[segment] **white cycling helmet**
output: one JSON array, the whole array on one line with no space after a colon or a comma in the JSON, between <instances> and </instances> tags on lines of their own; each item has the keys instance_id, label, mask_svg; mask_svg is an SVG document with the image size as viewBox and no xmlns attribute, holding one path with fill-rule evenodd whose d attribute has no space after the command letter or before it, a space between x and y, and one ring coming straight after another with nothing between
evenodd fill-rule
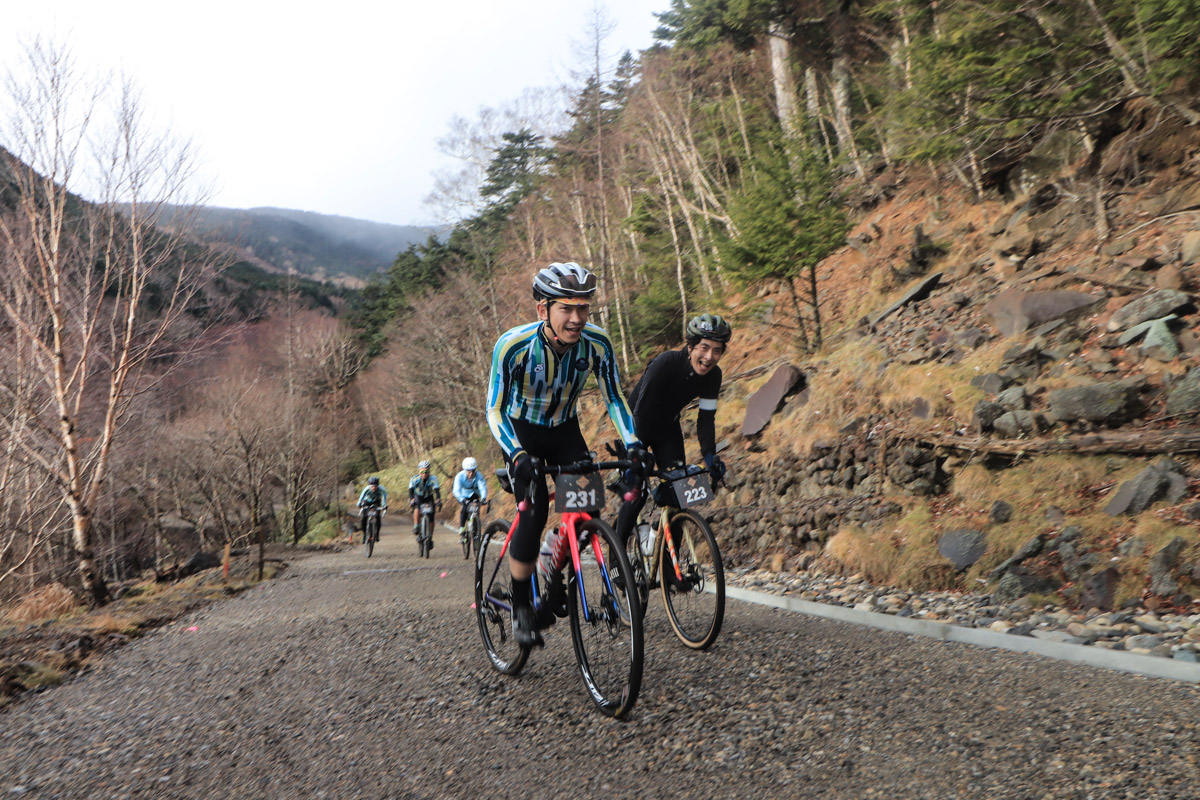
<instances>
[{"instance_id":1,"label":"white cycling helmet","mask_svg":"<svg viewBox=\"0 0 1200 800\"><path fill-rule=\"evenodd\" d=\"M572 302L589 301L597 290L597 280L595 275L575 262L564 263L553 263L538 272L533 281L533 294L535 299Z\"/></svg>"},{"instance_id":2,"label":"white cycling helmet","mask_svg":"<svg viewBox=\"0 0 1200 800\"><path fill-rule=\"evenodd\" d=\"M462 462L462 470L472 471L476 470L478 466L476 459L472 457L465 457Z\"/></svg>"},{"instance_id":3,"label":"white cycling helmet","mask_svg":"<svg viewBox=\"0 0 1200 800\"><path fill-rule=\"evenodd\" d=\"M419 462L418 467L419 470L425 470L429 469L431 465L429 460L423 460Z\"/></svg>"}]
</instances>

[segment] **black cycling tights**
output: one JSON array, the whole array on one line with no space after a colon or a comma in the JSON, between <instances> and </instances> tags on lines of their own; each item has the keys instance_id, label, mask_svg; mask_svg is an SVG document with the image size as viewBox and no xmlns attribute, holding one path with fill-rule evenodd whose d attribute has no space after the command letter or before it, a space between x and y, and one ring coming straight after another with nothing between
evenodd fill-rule
<instances>
[{"instance_id":1,"label":"black cycling tights","mask_svg":"<svg viewBox=\"0 0 1200 800\"><path fill-rule=\"evenodd\" d=\"M511 419L517 439L528 453L552 465L563 465L589 458L589 452L576 418L555 427L540 426L516 419ZM533 563L538 555L541 534L546 524L549 511L549 492L544 478L533 482L532 491L532 509L519 514L519 522L510 545L510 557L517 562ZM517 479L510 462L510 475L514 475L514 494L518 502L529 495L530 489L528 482Z\"/></svg>"},{"instance_id":2,"label":"black cycling tights","mask_svg":"<svg viewBox=\"0 0 1200 800\"><path fill-rule=\"evenodd\" d=\"M685 461L685 453L683 433L677 419L668 430L655 432L657 438L652 441L639 427L639 434L643 435L643 440L654 456L656 464L660 470L671 468ZM634 527L638 515L645 504L647 498L643 493L636 501L622 503L618 513L615 531L625 540Z\"/></svg>"}]
</instances>

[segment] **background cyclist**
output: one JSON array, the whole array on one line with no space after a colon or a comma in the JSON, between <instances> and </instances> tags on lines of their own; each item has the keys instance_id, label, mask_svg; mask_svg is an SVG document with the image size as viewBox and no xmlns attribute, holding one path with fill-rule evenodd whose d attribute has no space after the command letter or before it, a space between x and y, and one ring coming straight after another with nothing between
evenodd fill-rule
<instances>
[{"instance_id":1,"label":"background cyclist","mask_svg":"<svg viewBox=\"0 0 1200 800\"><path fill-rule=\"evenodd\" d=\"M514 629L519 645L542 644L533 613L531 583L539 547L539 539L548 517L548 492L544 480L533 481L533 456L552 464L564 464L588 458L589 453L576 416L576 403L590 373L595 373L611 420L635 462L649 459L634 431L632 414L621 389L614 348L605 330L587 323L597 283L595 275L574 262L550 264L535 275L533 289L539 321L514 328L501 335L494 348L487 402L488 423L510 466L515 498L532 500L532 508L520 514L510 548Z\"/></svg>"},{"instance_id":2,"label":"background cyclist","mask_svg":"<svg viewBox=\"0 0 1200 800\"><path fill-rule=\"evenodd\" d=\"M358 500L357 505L360 510L360 526L363 533L364 543L366 535L366 520L369 508L378 505L382 512L386 512L387 504L387 492L376 475L368 478L366 487L362 491Z\"/></svg>"},{"instance_id":3,"label":"background cyclist","mask_svg":"<svg viewBox=\"0 0 1200 800\"><path fill-rule=\"evenodd\" d=\"M487 484L483 476L478 470L476 458L468 457L461 462L462 470L455 477L452 488L453 495L460 504L460 537L465 535L469 501L473 498L477 498L482 504L487 502Z\"/></svg>"},{"instance_id":4,"label":"background cyclist","mask_svg":"<svg viewBox=\"0 0 1200 800\"><path fill-rule=\"evenodd\" d=\"M413 533L415 537L419 532L420 508L421 504L426 503L434 504L437 511L441 511L440 485L436 476L431 473L429 460L421 460L418 465L418 473L411 478L408 486L409 504L413 511ZM430 514L431 531L437 514ZM433 544L431 536L430 545L431 550Z\"/></svg>"},{"instance_id":5,"label":"background cyclist","mask_svg":"<svg viewBox=\"0 0 1200 800\"><path fill-rule=\"evenodd\" d=\"M662 353L652 360L630 395L637 432L653 453L656 465L662 470L686 462L680 414L691 401L698 398L697 435L703 460L717 482L725 476L726 467L715 451L715 417L723 375L718 364L725 352L732 333L730 325L719 315L704 313L690 320L686 327L686 342L683 348ZM623 538L628 535L645 500L641 496L637 501L624 503L618 516L617 531Z\"/></svg>"}]
</instances>

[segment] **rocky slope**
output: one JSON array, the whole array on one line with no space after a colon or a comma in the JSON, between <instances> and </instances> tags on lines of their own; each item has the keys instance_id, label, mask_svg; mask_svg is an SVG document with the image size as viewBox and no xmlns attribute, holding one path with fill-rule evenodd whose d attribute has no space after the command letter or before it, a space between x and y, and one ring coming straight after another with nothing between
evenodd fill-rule
<instances>
[{"instance_id":1,"label":"rocky slope","mask_svg":"<svg viewBox=\"0 0 1200 800\"><path fill-rule=\"evenodd\" d=\"M993 193L974 199L950 178L886 171L852 196L860 215L846 247L821 265L819 275L828 346L815 357L797 354L779 331L790 310L782 296L746 298L727 375L781 360L800 371L794 388L758 433L741 424L771 372L727 382L722 416L735 471L714 518L733 564L796 572L812 565L906 588L988 591L1007 599L1030 595L1086 609L1128 606L1187 609L1200 590L1200 338L1200 132L1170 125L1134 107L1120 119L1120 132L1102 144L1066 133L992 178Z\"/></svg>"}]
</instances>

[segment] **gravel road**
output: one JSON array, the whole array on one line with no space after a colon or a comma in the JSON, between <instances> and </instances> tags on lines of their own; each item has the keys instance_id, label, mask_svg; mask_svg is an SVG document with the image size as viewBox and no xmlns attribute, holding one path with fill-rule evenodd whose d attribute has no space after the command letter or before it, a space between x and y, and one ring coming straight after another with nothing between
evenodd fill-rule
<instances>
[{"instance_id":1,"label":"gravel road","mask_svg":"<svg viewBox=\"0 0 1200 800\"><path fill-rule=\"evenodd\" d=\"M57 689L30 696L0 713L0 798L290 798L579 797L928 798L1200 798L1200 691L1196 687L828 622L731 601L720 640L709 653L693 653L675 642L656 597L647 617L647 671L639 704L628 722L612 722L592 709L575 666L566 624L548 632L546 645L515 680L490 670L470 611L472 573L453 536L442 529L431 561L418 560L411 531L389 520L375 556L368 561L360 549L299 559L282 578L185 618L123 649Z\"/></svg>"}]
</instances>

